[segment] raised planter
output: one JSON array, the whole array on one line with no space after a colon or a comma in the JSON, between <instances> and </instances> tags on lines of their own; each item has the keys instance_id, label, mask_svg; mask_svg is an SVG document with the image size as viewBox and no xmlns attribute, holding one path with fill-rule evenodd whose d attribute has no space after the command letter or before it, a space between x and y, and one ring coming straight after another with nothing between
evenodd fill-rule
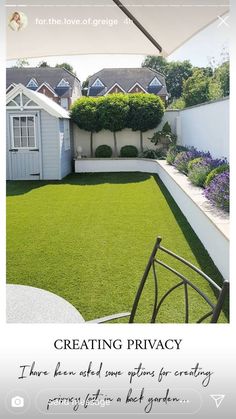
<instances>
[{"instance_id":1,"label":"raised planter","mask_svg":"<svg viewBox=\"0 0 236 419\"><path fill-rule=\"evenodd\" d=\"M229 279L229 216L222 211L215 209L203 195L201 188L196 187L191 184L188 178L169 165L165 161L159 160L118 158L116 159L83 159L75 160L75 173L103 172L145 172L158 174L160 178L185 216L211 257L217 267L225 279Z\"/></svg>"}]
</instances>

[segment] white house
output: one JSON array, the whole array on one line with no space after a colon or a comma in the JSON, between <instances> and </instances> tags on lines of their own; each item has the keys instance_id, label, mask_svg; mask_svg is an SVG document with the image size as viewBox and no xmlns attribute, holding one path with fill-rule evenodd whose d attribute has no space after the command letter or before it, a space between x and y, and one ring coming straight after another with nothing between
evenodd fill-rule
<instances>
[{"instance_id":1,"label":"white house","mask_svg":"<svg viewBox=\"0 0 236 419\"><path fill-rule=\"evenodd\" d=\"M7 160L7 180L60 180L72 171L72 145L70 125L70 117L68 112L56 103L46 96L38 92L28 89L20 84L15 87L7 94L6 107L6 124L7 150L6 154Z\"/></svg>"}]
</instances>

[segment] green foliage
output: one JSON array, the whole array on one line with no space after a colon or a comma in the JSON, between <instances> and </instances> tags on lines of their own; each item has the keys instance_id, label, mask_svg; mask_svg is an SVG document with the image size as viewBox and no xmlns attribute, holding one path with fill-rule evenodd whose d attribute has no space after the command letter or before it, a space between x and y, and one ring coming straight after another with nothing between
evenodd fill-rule
<instances>
[{"instance_id":1,"label":"green foliage","mask_svg":"<svg viewBox=\"0 0 236 419\"><path fill-rule=\"evenodd\" d=\"M46 61L42 61L40 62L39 62L37 67L42 68L50 68L50 66Z\"/></svg>"},{"instance_id":2,"label":"green foliage","mask_svg":"<svg viewBox=\"0 0 236 419\"><path fill-rule=\"evenodd\" d=\"M127 126L127 119L129 110L129 106L128 95L123 94L119 93L117 94L113 94L103 97L98 106L99 119L101 123L103 129L109 130L113 132L119 131L123 129Z\"/></svg>"},{"instance_id":3,"label":"green foliage","mask_svg":"<svg viewBox=\"0 0 236 419\"><path fill-rule=\"evenodd\" d=\"M21 68L28 67L30 65L27 58L22 58L18 59L16 63L13 67Z\"/></svg>"},{"instance_id":4,"label":"green foliage","mask_svg":"<svg viewBox=\"0 0 236 419\"><path fill-rule=\"evenodd\" d=\"M183 97L181 97L177 99L172 102L168 107L168 109L175 109L180 110L185 108L186 106L185 99L184 101Z\"/></svg>"},{"instance_id":5,"label":"green foliage","mask_svg":"<svg viewBox=\"0 0 236 419\"><path fill-rule=\"evenodd\" d=\"M192 75L193 69L192 64L188 60L182 61L178 61L168 62L165 58L158 56L147 56L143 63L142 62L142 67L147 67L162 73L165 77L168 94L169 92L171 96L171 101L180 97L182 93L183 85L183 81L187 79Z\"/></svg>"},{"instance_id":6,"label":"green foliage","mask_svg":"<svg viewBox=\"0 0 236 419\"><path fill-rule=\"evenodd\" d=\"M60 64L56 64L55 68L64 68L76 76L76 72L75 71L71 65L65 62L64 62Z\"/></svg>"},{"instance_id":7,"label":"green foliage","mask_svg":"<svg viewBox=\"0 0 236 419\"><path fill-rule=\"evenodd\" d=\"M102 126L99 117L98 110L98 106L101 100L100 98L85 97L81 97L73 103L70 111L71 119L78 127L91 133L90 140L90 154L93 158L93 132L99 132L102 128Z\"/></svg>"},{"instance_id":8,"label":"green foliage","mask_svg":"<svg viewBox=\"0 0 236 419\"><path fill-rule=\"evenodd\" d=\"M174 161L178 153L180 153L182 151L186 151L187 149L187 148L183 146L173 145L174 146L170 146L167 152L166 159L167 163L171 165L175 164L174 163Z\"/></svg>"},{"instance_id":9,"label":"green foliage","mask_svg":"<svg viewBox=\"0 0 236 419\"><path fill-rule=\"evenodd\" d=\"M229 61L226 61L216 69L214 74L214 78L219 84L223 93L223 95L224 97L229 96L230 92L230 66Z\"/></svg>"},{"instance_id":10,"label":"green foliage","mask_svg":"<svg viewBox=\"0 0 236 419\"><path fill-rule=\"evenodd\" d=\"M159 72L163 74L165 76L168 68L168 63L166 59L164 57L160 56L152 56L150 55L146 57L142 64L142 67L145 67L150 68Z\"/></svg>"},{"instance_id":11,"label":"green foliage","mask_svg":"<svg viewBox=\"0 0 236 419\"><path fill-rule=\"evenodd\" d=\"M120 157L127 157L134 158L138 156L138 151L137 147L136 147L132 145L125 145L127 146L123 146L120 151Z\"/></svg>"},{"instance_id":12,"label":"green foliage","mask_svg":"<svg viewBox=\"0 0 236 419\"><path fill-rule=\"evenodd\" d=\"M191 63L187 60L186 60L182 62L180 61L174 61L169 63L168 66L166 74L166 80L167 90L171 95L172 100L181 97L183 90L183 82L193 75L193 68Z\"/></svg>"},{"instance_id":13,"label":"green foliage","mask_svg":"<svg viewBox=\"0 0 236 419\"><path fill-rule=\"evenodd\" d=\"M223 91L220 84L216 79L212 78L209 82L209 100L215 100L219 99L223 97Z\"/></svg>"},{"instance_id":14,"label":"green foliage","mask_svg":"<svg viewBox=\"0 0 236 419\"><path fill-rule=\"evenodd\" d=\"M152 143L156 144L155 145L159 144L164 146L169 147L170 144L176 143L177 139L177 137L176 135L172 133L171 128L168 122L166 122L166 123L161 130L153 134L153 135L150 139Z\"/></svg>"},{"instance_id":15,"label":"green foliage","mask_svg":"<svg viewBox=\"0 0 236 419\"><path fill-rule=\"evenodd\" d=\"M102 145L98 146L95 152L95 156L98 158L110 158L112 155L112 148L110 146L106 145Z\"/></svg>"},{"instance_id":16,"label":"green foliage","mask_svg":"<svg viewBox=\"0 0 236 419\"><path fill-rule=\"evenodd\" d=\"M141 93L137 94L129 94L128 97L129 105L128 122L127 127L132 129L134 131L139 131L144 132L150 129L156 128L161 121L165 110L163 102L160 97L153 94L146 94Z\"/></svg>"},{"instance_id":17,"label":"green foliage","mask_svg":"<svg viewBox=\"0 0 236 419\"><path fill-rule=\"evenodd\" d=\"M76 123L78 127L87 131L92 132L99 132L103 128L99 117L98 110L98 106L101 100L100 98L86 97L81 97L73 103L70 112L71 117L72 121Z\"/></svg>"},{"instance_id":18,"label":"green foliage","mask_svg":"<svg viewBox=\"0 0 236 419\"><path fill-rule=\"evenodd\" d=\"M163 125L162 129L162 133L167 134L171 134L172 132L171 127L168 121Z\"/></svg>"},{"instance_id":19,"label":"green foliage","mask_svg":"<svg viewBox=\"0 0 236 419\"><path fill-rule=\"evenodd\" d=\"M190 161L189 162L187 168L188 166L188 172L192 170L196 164L197 164L203 161L203 157L198 157Z\"/></svg>"},{"instance_id":20,"label":"green foliage","mask_svg":"<svg viewBox=\"0 0 236 419\"><path fill-rule=\"evenodd\" d=\"M188 171L188 177L192 184L193 184L196 186L203 187L205 183L207 176L211 170L211 166L209 165L204 165L198 164L196 163L193 167L192 165L192 169Z\"/></svg>"},{"instance_id":21,"label":"green foliage","mask_svg":"<svg viewBox=\"0 0 236 419\"><path fill-rule=\"evenodd\" d=\"M164 157L162 153L158 150L150 149L147 149L143 150L143 151L139 153L139 157L142 158L159 159L164 159Z\"/></svg>"},{"instance_id":22,"label":"green foliage","mask_svg":"<svg viewBox=\"0 0 236 419\"><path fill-rule=\"evenodd\" d=\"M194 71L193 75L186 80L183 85L183 98L185 102L187 107L202 103L209 101L209 79L210 78L205 75L203 70L199 69L198 71L198 69Z\"/></svg>"},{"instance_id":23,"label":"green foliage","mask_svg":"<svg viewBox=\"0 0 236 419\"><path fill-rule=\"evenodd\" d=\"M223 164L214 169L208 174L206 179L205 182L205 187L208 187L212 181L217 175L226 171L229 171L229 164Z\"/></svg>"},{"instance_id":24,"label":"green foliage","mask_svg":"<svg viewBox=\"0 0 236 419\"><path fill-rule=\"evenodd\" d=\"M127 127L127 121L129 110L129 106L128 95L120 94L113 94L102 97L99 103L98 108L99 121L100 121L103 129L112 131L114 138L114 151L116 157L118 155L117 146L116 132L121 130Z\"/></svg>"}]
</instances>

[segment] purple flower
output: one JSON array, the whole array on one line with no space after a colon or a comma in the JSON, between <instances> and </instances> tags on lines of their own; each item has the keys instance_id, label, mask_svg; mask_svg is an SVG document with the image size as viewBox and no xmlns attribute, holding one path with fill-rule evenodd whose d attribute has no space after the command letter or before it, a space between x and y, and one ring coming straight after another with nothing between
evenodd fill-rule
<instances>
[{"instance_id":1,"label":"purple flower","mask_svg":"<svg viewBox=\"0 0 236 419\"><path fill-rule=\"evenodd\" d=\"M215 177L207 188L205 189L204 194L209 201L213 204L217 206L217 207L229 212L229 203L230 193L229 186L230 182L229 171L225 171Z\"/></svg>"},{"instance_id":2,"label":"purple flower","mask_svg":"<svg viewBox=\"0 0 236 419\"><path fill-rule=\"evenodd\" d=\"M188 150L189 151L184 151L178 154L177 155L174 161L174 165L177 169L183 173L187 174L188 172L188 163L192 160L199 157L203 157L207 159L207 158L212 160L211 155L209 152L201 152L196 149L196 148L193 147Z\"/></svg>"}]
</instances>

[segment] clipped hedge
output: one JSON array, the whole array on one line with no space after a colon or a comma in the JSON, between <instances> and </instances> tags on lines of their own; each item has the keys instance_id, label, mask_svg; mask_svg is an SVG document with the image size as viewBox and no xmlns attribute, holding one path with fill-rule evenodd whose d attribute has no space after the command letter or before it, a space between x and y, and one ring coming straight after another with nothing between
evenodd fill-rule
<instances>
[{"instance_id":1,"label":"clipped hedge","mask_svg":"<svg viewBox=\"0 0 236 419\"><path fill-rule=\"evenodd\" d=\"M138 156L138 151L137 147L136 147L132 145L125 145L127 146L123 146L120 151L120 157L134 158Z\"/></svg>"},{"instance_id":2,"label":"clipped hedge","mask_svg":"<svg viewBox=\"0 0 236 419\"><path fill-rule=\"evenodd\" d=\"M100 158L110 158L112 155L112 148L110 146L106 145L102 145L98 146L95 152L95 157Z\"/></svg>"}]
</instances>

